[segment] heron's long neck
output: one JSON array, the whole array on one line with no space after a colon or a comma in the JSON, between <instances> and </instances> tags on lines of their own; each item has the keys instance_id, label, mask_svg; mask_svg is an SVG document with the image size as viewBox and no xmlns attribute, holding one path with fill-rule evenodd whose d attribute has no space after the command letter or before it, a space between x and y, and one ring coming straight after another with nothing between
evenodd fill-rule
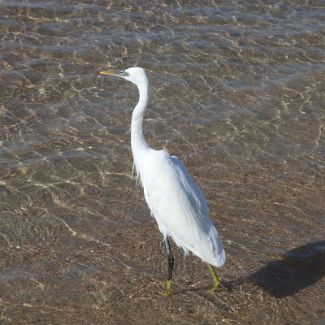
<instances>
[{"instance_id":1,"label":"heron's long neck","mask_svg":"<svg viewBox=\"0 0 325 325\"><path fill-rule=\"evenodd\" d=\"M150 149L144 137L142 128L143 118L146 108L148 100L148 85L145 83L138 85L139 95L139 101L133 111L132 117L131 128L131 144L133 156L136 164L136 155L144 150Z\"/></svg>"}]
</instances>

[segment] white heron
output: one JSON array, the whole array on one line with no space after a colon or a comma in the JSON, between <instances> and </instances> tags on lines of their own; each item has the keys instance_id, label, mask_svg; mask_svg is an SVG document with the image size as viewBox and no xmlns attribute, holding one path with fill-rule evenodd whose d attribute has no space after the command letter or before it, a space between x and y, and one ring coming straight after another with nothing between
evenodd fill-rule
<instances>
[{"instance_id":1,"label":"white heron","mask_svg":"<svg viewBox=\"0 0 325 325\"><path fill-rule=\"evenodd\" d=\"M154 150L149 146L144 138L142 124L148 100L148 80L144 69L139 67L133 67L128 69L116 71L112 70L99 72L103 75L116 76L131 82L137 86L139 93L139 100L133 111L131 126L131 145L136 171L144 190L144 196L152 214L156 220L160 231L162 233L168 254L168 273L167 286L163 294L167 296L172 295L172 275L174 260L168 238L172 238L178 247L184 248L185 253L191 252L207 263L214 281L213 289L221 286L221 281L212 266L221 267L225 261L225 254L222 242L217 231L208 215L209 212L207 202L202 191L193 180L183 163L175 156L171 155L165 150Z\"/></svg>"}]
</instances>

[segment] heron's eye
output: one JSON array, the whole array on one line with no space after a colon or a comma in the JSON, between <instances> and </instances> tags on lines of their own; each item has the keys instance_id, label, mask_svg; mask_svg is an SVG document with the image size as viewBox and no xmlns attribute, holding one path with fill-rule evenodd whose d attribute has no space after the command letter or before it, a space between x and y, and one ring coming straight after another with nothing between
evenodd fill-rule
<instances>
[{"instance_id":1,"label":"heron's eye","mask_svg":"<svg viewBox=\"0 0 325 325\"><path fill-rule=\"evenodd\" d=\"M129 76L129 74L124 70L119 70L118 73L120 76L125 77Z\"/></svg>"}]
</instances>

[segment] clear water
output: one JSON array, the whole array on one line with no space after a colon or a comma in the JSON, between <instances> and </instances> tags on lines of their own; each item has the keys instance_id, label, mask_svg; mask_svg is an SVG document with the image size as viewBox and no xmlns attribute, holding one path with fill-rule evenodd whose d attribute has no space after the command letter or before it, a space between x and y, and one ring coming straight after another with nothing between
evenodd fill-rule
<instances>
[{"instance_id":1,"label":"clear water","mask_svg":"<svg viewBox=\"0 0 325 325\"><path fill-rule=\"evenodd\" d=\"M323 1L94 1L11 1L0 1L0 269L0 320L5 324L100 324L143 323L160 324L172 321L181 324L205 323L316 324L324 319L324 194L324 146L325 6ZM146 67L151 84L150 106L144 122L145 134L153 148L165 148L182 159L206 194L213 219L225 243L227 262L219 272L229 290L213 294L206 290L210 282L209 273L197 257L184 257L176 248L175 295L169 300L158 295L166 282L167 260L160 234L146 207L141 190L136 187L132 171L129 128L132 110L137 100L137 90L130 84L111 78L100 78L97 73L106 67L126 68L135 65Z\"/></svg>"}]
</instances>

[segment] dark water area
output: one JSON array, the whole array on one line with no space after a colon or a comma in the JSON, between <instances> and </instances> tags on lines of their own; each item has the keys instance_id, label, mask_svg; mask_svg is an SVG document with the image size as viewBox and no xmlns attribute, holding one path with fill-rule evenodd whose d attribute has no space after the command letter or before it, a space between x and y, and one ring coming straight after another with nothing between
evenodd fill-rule
<instances>
[{"instance_id":1,"label":"dark water area","mask_svg":"<svg viewBox=\"0 0 325 325\"><path fill-rule=\"evenodd\" d=\"M325 320L324 294L325 177L324 97L325 89L325 7L324 1L73 1L2 1L0 8L0 324L323 324ZM206 195L213 220L224 242L228 261L218 272L228 290L213 293L208 290L211 280L205 265L195 256L184 256L175 246L174 294L169 300L160 295L167 275L167 258L161 235L146 206L133 174L130 141L131 112L137 101L137 92L133 85L113 78L99 78L98 72L106 67L127 68L136 65L146 68L151 85L150 104L144 120L145 135L151 147L164 148L181 158Z\"/></svg>"}]
</instances>

